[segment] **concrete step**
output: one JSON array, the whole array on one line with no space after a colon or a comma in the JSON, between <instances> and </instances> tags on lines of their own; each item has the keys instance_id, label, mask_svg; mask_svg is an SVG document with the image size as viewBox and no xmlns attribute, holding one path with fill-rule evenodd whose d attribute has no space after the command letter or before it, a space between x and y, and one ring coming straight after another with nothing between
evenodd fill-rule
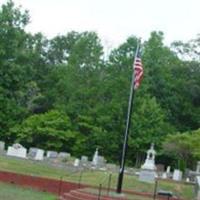
<instances>
[{"instance_id":1,"label":"concrete step","mask_svg":"<svg viewBox=\"0 0 200 200\"><path fill-rule=\"evenodd\" d=\"M61 196L57 199L60 200L64 200L66 199L62 196Z\"/></svg>"},{"instance_id":2,"label":"concrete step","mask_svg":"<svg viewBox=\"0 0 200 200\"><path fill-rule=\"evenodd\" d=\"M98 200L98 194L93 194L87 191L81 190L72 190L68 193L64 193L59 199L60 200ZM120 197L111 197L103 195L99 198L102 200L126 200L126 198ZM98 193L98 190L97 191Z\"/></svg>"},{"instance_id":3,"label":"concrete step","mask_svg":"<svg viewBox=\"0 0 200 200\"><path fill-rule=\"evenodd\" d=\"M72 191L70 192L73 196L80 197L83 199L92 200L97 200L98 199L98 195L96 195L84 192L80 191L76 190L78 191L74 190L76 191ZM107 199L103 199L102 197L102 200L109 200Z\"/></svg>"},{"instance_id":4,"label":"concrete step","mask_svg":"<svg viewBox=\"0 0 200 200\"><path fill-rule=\"evenodd\" d=\"M80 198L91 200L97 200L98 198L98 194L93 194L83 190L74 190L70 192L73 196L82 197ZM101 198L101 200L125 200L125 198L119 197L111 197L104 195L102 195Z\"/></svg>"},{"instance_id":5,"label":"concrete step","mask_svg":"<svg viewBox=\"0 0 200 200\"><path fill-rule=\"evenodd\" d=\"M65 193L63 196L64 200L86 200L82 198L80 197L72 195L74 194L69 193Z\"/></svg>"}]
</instances>

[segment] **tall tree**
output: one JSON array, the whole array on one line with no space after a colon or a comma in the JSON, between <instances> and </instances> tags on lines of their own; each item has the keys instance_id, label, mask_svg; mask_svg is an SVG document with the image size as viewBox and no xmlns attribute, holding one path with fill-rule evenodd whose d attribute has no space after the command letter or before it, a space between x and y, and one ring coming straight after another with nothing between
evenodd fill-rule
<instances>
[{"instance_id":1,"label":"tall tree","mask_svg":"<svg viewBox=\"0 0 200 200\"><path fill-rule=\"evenodd\" d=\"M24 66L18 65L17 61L22 53L23 54L25 42L26 34L24 28L27 24L29 20L29 17L26 11L22 12L19 8L15 8L13 1L9 1L1 7L0 12L0 27L1 25L0 34L0 81L1 95L0 116L1 114L0 121L0 125L1 129L0 132L0 136L4 139L6 139L4 134L8 129L11 126L21 119L25 111L21 106L19 101L20 89L24 84L26 79Z\"/></svg>"},{"instance_id":2,"label":"tall tree","mask_svg":"<svg viewBox=\"0 0 200 200\"><path fill-rule=\"evenodd\" d=\"M183 162L178 162L177 165L179 165L178 167L194 167L196 164L195 160L196 162L200 157L200 146L199 142L200 136L200 129L197 130L188 132L172 134L168 135L163 143L163 147L164 153L170 155L178 160L180 160ZM181 166L178 164L183 163L185 164L182 166Z\"/></svg>"},{"instance_id":3,"label":"tall tree","mask_svg":"<svg viewBox=\"0 0 200 200\"><path fill-rule=\"evenodd\" d=\"M9 134L9 136L26 146L32 146L42 148L47 150L52 149L59 151L66 151L71 152L72 150L73 145L78 137L78 133L72 130L72 125L70 120L68 116L63 113L59 112L55 110L53 110L43 114L41 114L33 115L25 120L23 122L21 125L17 125L10 129Z\"/></svg>"}]
</instances>

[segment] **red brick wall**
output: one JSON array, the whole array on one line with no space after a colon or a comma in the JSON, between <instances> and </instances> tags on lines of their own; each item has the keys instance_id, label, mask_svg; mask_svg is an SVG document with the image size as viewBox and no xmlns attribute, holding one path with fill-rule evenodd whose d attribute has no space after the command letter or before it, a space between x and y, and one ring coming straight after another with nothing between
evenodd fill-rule
<instances>
[{"instance_id":1,"label":"red brick wall","mask_svg":"<svg viewBox=\"0 0 200 200\"><path fill-rule=\"evenodd\" d=\"M70 190L87 187L85 185L74 183L63 181L52 179L25 175L8 172L0 171L0 181L2 182L9 183L13 183L17 185L34 188L39 190L41 191L45 191L59 195L60 194L65 192L69 192Z\"/></svg>"}]
</instances>

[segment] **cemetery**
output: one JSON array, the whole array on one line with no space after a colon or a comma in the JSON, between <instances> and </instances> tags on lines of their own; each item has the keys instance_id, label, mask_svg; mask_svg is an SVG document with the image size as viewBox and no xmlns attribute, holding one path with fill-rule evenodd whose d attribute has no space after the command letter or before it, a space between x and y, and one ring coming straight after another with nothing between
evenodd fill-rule
<instances>
[{"instance_id":1,"label":"cemetery","mask_svg":"<svg viewBox=\"0 0 200 200\"><path fill-rule=\"evenodd\" d=\"M93 157L90 162L88 157L83 155L81 158L73 158L69 152L55 152L50 150L46 152L43 150L32 147L28 150L20 144L13 144L12 147L18 150L23 148L23 151L11 151L9 145L7 151L3 148L1 149L0 160L0 181L7 183L13 183L17 185L34 188L43 191L47 191L61 197L64 199L63 195L67 197L69 194L69 200L71 195L78 195L82 196L86 195L94 195L98 196L101 187L101 196L109 196L116 199L114 192L116 185L119 167L115 164L107 163L105 158L99 154L98 149L93 153ZM188 200L194 198L194 190L197 197L199 194L199 176L200 172L199 161L197 164L196 171L191 171L188 173L188 177L183 177L183 173L177 169L171 170L169 165L166 169L166 171L158 171L156 163L156 151L152 143L151 146L147 151L145 160L140 169L134 168L125 168L124 185L123 191L129 199L133 199L137 196L137 199L162 199L163 193L168 192L172 195L171 199ZM23 152L29 152L26 154Z\"/></svg>"},{"instance_id":2,"label":"cemetery","mask_svg":"<svg viewBox=\"0 0 200 200\"><path fill-rule=\"evenodd\" d=\"M143 1L119 0L99 1L89 0L59 1L53 0L49 1L1 0L0 5L0 200L141 200L200 200L200 36L198 26L199 11L200 3L196 0L175 2L165 1Z\"/></svg>"}]
</instances>

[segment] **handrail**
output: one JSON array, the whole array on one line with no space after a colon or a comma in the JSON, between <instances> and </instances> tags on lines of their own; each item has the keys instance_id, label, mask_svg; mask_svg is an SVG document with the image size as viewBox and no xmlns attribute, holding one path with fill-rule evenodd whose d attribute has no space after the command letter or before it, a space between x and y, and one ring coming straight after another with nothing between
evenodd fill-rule
<instances>
[{"instance_id":1,"label":"handrail","mask_svg":"<svg viewBox=\"0 0 200 200\"><path fill-rule=\"evenodd\" d=\"M102 184L99 184L99 189L98 196L98 200L100 200L101 196L102 186Z\"/></svg>"},{"instance_id":2,"label":"handrail","mask_svg":"<svg viewBox=\"0 0 200 200\"><path fill-rule=\"evenodd\" d=\"M83 170L79 170L81 171L75 171L70 174L68 174L60 176L59 188L58 193L59 197L61 195L62 189L63 178L66 177L73 177L73 176L78 174L79 172L80 174L78 181L78 188L80 188L80 186L82 178Z\"/></svg>"},{"instance_id":3,"label":"handrail","mask_svg":"<svg viewBox=\"0 0 200 200\"><path fill-rule=\"evenodd\" d=\"M109 195L111 185L112 173L110 173L109 176L107 188L107 195Z\"/></svg>"},{"instance_id":4,"label":"handrail","mask_svg":"<svg viewBox=\"0 0 200 200\"><path fill-rule=\"evenodd\" d=\"M158 184L158 180L156 178L155 182L154 191L153 197L153 200L156 200L157 190Z\"/></svg>"},{"instance_id":5,"label":"handrail","mask_svg":"<svg viewBox=\"0 0 200 200\"><path fill-rule=\"evenodd\" d=\"M78 183L78 187L79 189L81 184L83 171L80 171L80 174Z\"/></svg>"},{"instance_id":6,"label":"handrail","mask_svg":"<svg viewBox=\"0 0 200 200\"><path fill-rule=\"evenodd\" d=\"M106 193L108 196L110 191L111 185L112 173L106 173L106 176L102 178L99 182L98 191L98 199L100 200L100 199L102 195L102 190L103 188L106 189ZM81 174L77 177L78 181L78 188L80 188L82 180L83 174L86 171L82 170L79 170L81 171L75 171L70 174L68 174L60 176L60 179L58 191L58 195L60 196L62 192L63 178L66 177L72 177L80 173ZM102 186L105 185L105 187Z\"/></svg>"},{"instance_id":7,"label":"handrail","mask_svg":"<svg viewBox=\"0 0 200 200\"><path fill-rule=\"evenodd\" d=\"M109 176L104 177L103 181L101 181L100 185L99 183L98 192L98 200L100 200L100 199L102 195L102 188L104 187L102 187L104 183L108 182L107 183L106 186L107 184L107 195L109 195L111 182L112 174L113 173L109 173Z\"/></svg>"}]
</instances>

